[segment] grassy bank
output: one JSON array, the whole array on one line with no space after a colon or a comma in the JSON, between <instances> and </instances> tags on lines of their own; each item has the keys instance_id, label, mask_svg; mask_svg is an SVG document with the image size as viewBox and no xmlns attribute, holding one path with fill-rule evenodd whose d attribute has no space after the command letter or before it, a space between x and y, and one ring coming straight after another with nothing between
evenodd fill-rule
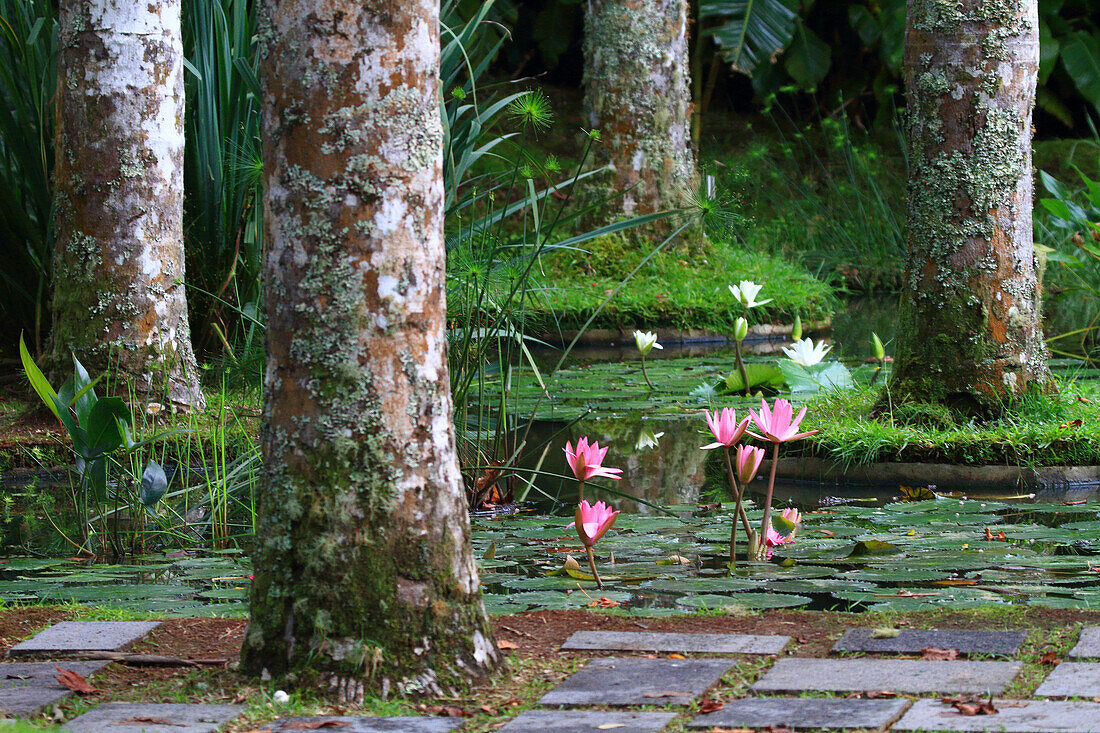
<instances>
[{"instance_id":1,"label":"grassy bank","mask_svg":"<svg viewBox=\"0 0 1100 733\"><path fill-rule=\"evenodd\" d=\"M952 416L945 408L931 405L894 406L889 413L873 420L870 415L880 391L864 387L818 396L809 401L804 427L821 431L801 445L807 453L856 465L879 461L944 463L971 465L1055 466L1100 464L1100 385L1095 381L1061 381L1057 394L1028 396L1010 415L988 422L967 421Z\"/></svg>"},{"instance_id":2,"label":"grassy bank","mask_svg":"<svg viewBox=\"0 0 1100 733\"><path fill-rule=\"evenodd\" d=\"M532 332L545 334L578 329L598 310L590 328L631 329L673 328L700 329L723 334L732 334L734 321L745 313L727 287L746 279L765 285L760 298L772 298L772 302L753 311L754 322L789 323L796 313L804 320L816 320L830 315L838 302L830 286L798 265L765 253L748 250L736 243L716 241L662 251L655 256L604 305L629 272L649 254L651 250L624 237L610 236L595 241L584 251L558 252L544 262L544 273L537 276L537 296L531 301L526 323Z\"/></svg>"}]
</instances>

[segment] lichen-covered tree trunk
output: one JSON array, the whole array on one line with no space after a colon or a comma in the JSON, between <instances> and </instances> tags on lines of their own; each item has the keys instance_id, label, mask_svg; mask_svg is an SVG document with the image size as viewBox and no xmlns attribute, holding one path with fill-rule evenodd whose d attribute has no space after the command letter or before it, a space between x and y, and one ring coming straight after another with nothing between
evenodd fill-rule
<instances>
[{"instance_id":1,"label":"lichen-covered tree trunk","mask_svg":"<svg viewBox=\"0 0 1100 733\"><path fill-rule=\"evenodd\" d=\"M907 288L903 303L896 366L891 385L892 398L945 403L970 412L989 413L1030 388L1044 387L1051 382L1041 322L1040 296L1032 237L1032 181L1031 124L1039 56L1037 0L909 0L905 55L909 159Z\"/></svg>"},{"instance_id":2,"label":"lichen-covered tree trunk","mask_svg":"<svg viewBox=\"0 0 1100 733\"><path fill-rule=\"evenodd\" d=\"M184 281L183 200L184 103L181 0L62 0L59 12L57 122L55 165L55 226L52 353L57 366L64 367L73 351L90 370L110 370L131 382L138 392L196 410L205 407L190 339Z\"/></svg>"},{"instance_id":3,"label":"lichen-covered tree trunk","mask_svg":"<svg viewBox=\"0 0 1100 733\"><path fill-rule=\"evenodd\" d=\"M587 187L587 200L594 201L626 192L604 204L597 216L607 220L652 213L686 206L697 179L690 130L691 104L688 53L687 0L588 0L584 36L584 108L587 125L600 133L601 141L593 148L596 162L611 166L610 174Z\"/></svg>"},{"instance_id":4,"label":"lichen-covered tree trunk","mask_svg":"<svg viewBox=\"0 0 1100 733\"><path fill-rule=\"evenodd\" d=\"M404 693L449 691L493 668L499 659L481 601L456 453L445 351L445 258L443 240L442 132L438 89L438 1L430 0L264 0L262 61L265 182L267 361L263 431L264 473L260 489L250 621L242 653L242 668L253 674L296 674L301 682L317 678L343 700L361 699L364 689Z\"/></svg>"}]
</instances>

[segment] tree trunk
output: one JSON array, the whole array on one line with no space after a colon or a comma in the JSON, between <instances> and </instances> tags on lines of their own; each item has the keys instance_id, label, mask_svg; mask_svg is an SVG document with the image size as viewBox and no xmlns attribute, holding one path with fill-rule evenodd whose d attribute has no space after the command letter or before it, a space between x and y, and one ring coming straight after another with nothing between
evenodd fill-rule
<instances>
[{"instance_id":1,"label":"tree trunk","mask_svg":"<svg viewBox=\"0 0 1100 733\"><path fill-rule=\"evenodd\" d=\"M698 179L690 132L691 105L686 0L589 0L585 17L584 50L585 116L588 126L599 131L602 140L593 148L596 162L611 166L611 173L588 187L586 199L593 202L623 194L604 203L596 215L607 221L687 206ZM668 224L662 224L659 229L668 231Z\"/></svg>"},{"instance_id":2,"label":"tree trunk","mask_svg":"<svg viewBox=\"0 0 1100 733\"><path fill-rule=\"evenodd\" d=\"M957 4L925 0L909 0L905 55L909 158L907 291L904 298L896 366L891 385L892 398L944 403L971 413L990 413L1027 389L1050 385L1032 238L1032 182L1031 123L1039 58L1037 0L965 0Z\"/></svg>"},{"instance_id":3,"label":"tree trunk","mask_svg":"<svg viewBox=\"0 0 1100 733\"><path fill-rule=\"evenodd\" d=\"M154 0L138 3L127 0L62 0L59 13L55 217L53 358L58 366L68 363L71 350L92 370L108 369L130 381L138 392L197 410L205 406L190 340L184 282L184 252L182 227L184 118L181 0Z\"/></svg>"},{"instance_id":4,"label":"tree trunk","mask_svg":"<svg viewBox=\"0 0 1100 733\"><path fill-rule=\"evenodd\" d=\"M262 54L266 248L264 266L268 343L263 436L264 461L249 625L241 665L250 673L318 675L343 701L360 699L365 688L387 693L448 692L497 665L498 655L481 601L456 453L445 349L445 261L442 222L442 136L438 88L438 1L424 0L264 0Z\"/></svg>"}]
</instances>

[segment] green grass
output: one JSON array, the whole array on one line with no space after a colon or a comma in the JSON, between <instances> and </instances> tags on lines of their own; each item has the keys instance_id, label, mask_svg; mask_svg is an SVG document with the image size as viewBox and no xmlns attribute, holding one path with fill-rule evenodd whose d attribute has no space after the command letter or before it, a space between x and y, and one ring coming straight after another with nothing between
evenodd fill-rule
<instances>
[{"instance_id":1,"label":"green grass","mask_svg":"<svg viewBox=\"0 0 1100 733\"><path fill-rule=\"evenodd\" d=\"M837 302L831 288L801 267L764 253L749 251L739 245L720 241L690 246L683 245L657 253L603 308L589 328L612 329L692 328L730 335L734 321L745 313L732 296L727 286L746 279L765 285L760 298L772 298L772 302L753 311L753 322L789 323L797 312L804 321L820 319L832 314ZM609 295L650 250L623 237L608 236L592 243L586 251L558 252L545 260L545 275L538 277L539 291L533 299L526 320L530 331L544 334L577 329L602 305Z\"/></svg>"},{"instance_id":2,"label":"green grass","mask_svg":"<svg viewBox=\"0 0 1100 733\"><path fill-rule=\"evenodd\" d=\"M1028 397L1002 418L988 422L962 421L952 417L945 409L928 406L906 407L894 406L891 412L877 419L871 419L871 411L879 397L879 390L862 387L855 390L829 393L810 400L803 428L821 431L800 445L811 455L839 460L849 464L863 464L880 461L945 463L975 465L1094 465L1100 462L1100 386L1092 382L1061 382L1057 394Z\"/></svg>"}]
</instances>

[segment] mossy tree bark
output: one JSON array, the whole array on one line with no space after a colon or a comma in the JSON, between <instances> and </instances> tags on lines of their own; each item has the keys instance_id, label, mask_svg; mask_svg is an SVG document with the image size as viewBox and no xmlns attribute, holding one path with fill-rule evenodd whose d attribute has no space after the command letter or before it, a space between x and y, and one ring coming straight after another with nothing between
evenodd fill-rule
<instances>
[{"instance_id":1,"label":"mossy tree bark","mask_svg":"<svg viewBox=\"0 0 1100 733\"><path fill-rule=\"evenodd\" d=\"M55 166L55 228L52 355L56 366L67 370L71 351L91 370L111 369L131 382L138 392L196 410L204 407L188 326L182 225L184 112L181 0L154 0L138 3L127 0L62 0L59 11L57 119Z\"/></svg>"},{"instance_id":2,"label":"mossy tree bark","mask_svg":"<svg viewBox=\"0 0 1100 733\"><path fill-rule=\"evenodd\" d=\"M1037 0L963 0L959 4L934 0L909 0L905 55L909 158L907 290L903 302L896 366L891 383L892 398L944 403L976 414L996 411L1007 400L1050 383L1032 238L1032 182L1031 125L1039 56Z\"/></svg>"},{"instance_id":3,"label":"mossy tree bark","mask_svg":"<svg viewBox=\"0 0 1100 733\"><path fill-rule=\"evenodd\" d=\"M481 601L457 459L445 351L445 261L442 225L442 140L438 88L438 1L426 0L265 0L262 8L266 251L264 265L268 343L262 442L264 457L249 625L242 652L242 667L251 674L296 675L301 684L319 680L343 700L361 700L365 689L403 693L450 691L497 665L498 655Z\"/></svg>"},{"instance_id":4,"label":"mossy tree bark","mask_svg":"<svg viewBox=\"0 0 1100 733\"><path fill-rule=\"evenodd\" d=\"M596 214L607 221L684 207L698 181L690 132L691 105L686 0L589 0L585 17L584 42L584 108L587 124L600 132L601 142L594 147L595 162L610 166L610 174L587 187L586 199L591 202L614 196ZM656 230L669 230L669 224L663 223Z\"/></svg>"}]
</instances>

